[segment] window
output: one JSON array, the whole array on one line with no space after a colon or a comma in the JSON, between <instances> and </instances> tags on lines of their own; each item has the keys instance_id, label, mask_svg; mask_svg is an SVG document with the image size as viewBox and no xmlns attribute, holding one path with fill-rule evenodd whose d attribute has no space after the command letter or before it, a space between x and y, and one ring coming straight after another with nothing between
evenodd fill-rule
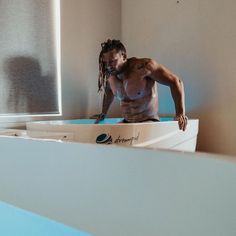
<instances>
[{"instance_id":1,"label":"window","mask_svg":"<svg viewBox=\"0 0 236 236\"><path fill-rule=\"evenodd\" d=\"M57 115L61 114L61 92L60 69L60 0L0 0L0 80L0 116L28 116Z\"/></svg>"}]
</instances>

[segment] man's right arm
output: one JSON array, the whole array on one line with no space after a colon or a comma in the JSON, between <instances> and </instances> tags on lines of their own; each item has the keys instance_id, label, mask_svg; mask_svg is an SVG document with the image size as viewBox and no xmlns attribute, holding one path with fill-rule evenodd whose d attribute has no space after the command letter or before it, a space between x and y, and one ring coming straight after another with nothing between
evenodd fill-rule
<instances>
[{"instance_id":1,"label":"man's right arm","mask_svg":"<svg viewBox=\"0 0 236 236\"><path fill-rule=\"evenodd\" d=\"M113 100L114 100L114 96L112 91L109 85L107 83L107 86L106 86L103 98L102 113L100 114L99 115L95 122L95 124L96 124L105 119L106 116L111 104L112 104Z\"/></svg>"}]
</instances>

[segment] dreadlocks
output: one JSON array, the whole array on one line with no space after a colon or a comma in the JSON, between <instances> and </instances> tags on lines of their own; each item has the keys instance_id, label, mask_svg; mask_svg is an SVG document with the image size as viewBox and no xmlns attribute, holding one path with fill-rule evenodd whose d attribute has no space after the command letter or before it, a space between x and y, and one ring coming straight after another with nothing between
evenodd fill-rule
<instances>
[{"instance_id":1,"label":"dreadlocks","mask_svg":"<svg viewBox=\"0 0 236 236\"><path fill-rule=\"evenodd\" d=\"M126 50L123 44L118 40L113 39L113 40L108 39L107 41L102 43L101 45L102 49L99 55L99 69L98 86L98 92L102 91L105 88L108 75L109 75L107 71L104 63L102 59L104 53L106 53L115 49L119 52L120 51L126 53Z\"/></svg>"}]
</instances>

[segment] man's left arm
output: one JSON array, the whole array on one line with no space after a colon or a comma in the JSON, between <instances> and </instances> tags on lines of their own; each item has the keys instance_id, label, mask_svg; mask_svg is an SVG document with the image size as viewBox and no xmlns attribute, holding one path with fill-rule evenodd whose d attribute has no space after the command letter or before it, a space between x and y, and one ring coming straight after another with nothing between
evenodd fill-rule
<instances>
[{"instance_id":1,"label":"man's left arm","mask_svg":"<svg viewBox=\"0 0 236 236\"><path fill-rule=\"evenodd\" d=\"M188 119L186 115L185 114L185 103L184 86L182 80L181 80L177 77L176 76L176 81L173 83L171 83L170 88L171 92L175 105L176 115L175 119L178 120L179 128L184 131L185 131L187 124Z\"/></svg>"},{"instance_id":2,"label":"man's left arm","mask_svg":"<svg viewBox=\"0 0 236 236\"><path fill-rule=\"evenodd\" d=\"M149 76L156 81L162 84L169 86L171 91L172 97L174 101L176 113L176 115L175 119L178 120L179 128L184 131L186 128L188 119L186 115L185 114L185 103L184 86L182 80L181 80L175 75L166 68L153 60L149 59L143 59L146 60L146 66L145 66L148 77Z\"/></svg>"}]
</instances>

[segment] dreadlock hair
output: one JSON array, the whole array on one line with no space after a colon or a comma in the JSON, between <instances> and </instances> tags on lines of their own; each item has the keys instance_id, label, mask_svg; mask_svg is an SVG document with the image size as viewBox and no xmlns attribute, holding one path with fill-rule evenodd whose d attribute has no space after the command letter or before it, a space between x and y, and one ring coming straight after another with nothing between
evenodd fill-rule
<instances>
[{"instance_id":1,"label":"dreadlock hair","mask_svg":"<svg viewBox=\"0 0 236 236\"><path fill-rule=\"evenodd\" d=\"M98 85L98 92L100 92L104 90L106 85L107 79L109 75L107 71L104 63L102 59L104 53L106 53L115 49L118 51L116 52L122 51L120 52L126 53L126 49L122 43L118 40L112 39L114 40L108 39L107 41L102 43L101 45L102 49L99 55L99 68Z\"/></svg>"}]
</instances>

